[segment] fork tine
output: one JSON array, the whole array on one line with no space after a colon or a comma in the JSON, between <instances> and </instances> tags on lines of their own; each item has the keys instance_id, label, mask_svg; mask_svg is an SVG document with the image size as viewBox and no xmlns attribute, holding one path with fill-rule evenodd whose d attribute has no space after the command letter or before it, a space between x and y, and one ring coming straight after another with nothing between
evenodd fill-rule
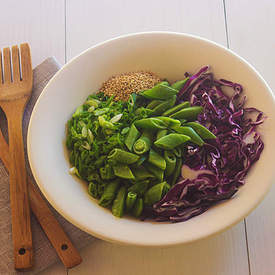
<instances>
[{"instance_id":1,"label":"fork tine","mask_svg":"<svg viewBox=\"0 0 275 275\"><path fill-rule=\"evenodd\" d=\"M26 43L20 45L21 61L22 81L23 80L28 79L30 76L31 78L32 73L31 58L29 45Z\"/></svg>"},{"instance_id":2,"label":"fork tine","mask_svg":"<svg viewBox=\"0 0 275 275\"><path fill-rule=\"evenodd\" d=\"M0 86L3 82L2 73L2 53L0 49Z\"/></svg>"},{"instance_id":3,"label":"fork tine","mask_svg":"<svg viewBox=\"0 0 275 275\"><path fill-rule=\"evenodd\" d=\"M20 75L19 54L19 50L17 45L13 46L12 47L12 57L13 73L13 82L21 81L20 80Z\"/></svg>"},{"instance_id":4,"label":"fork tine","mask_svg":"<svg viewBox=\"0 0 275 275\"><path fill-rule=\"evenodd\" d=\"M6 84L11 83L11 59L10 48L5 48L3 49L4 65L4 83Z\"/></svg>"}]
</instances>

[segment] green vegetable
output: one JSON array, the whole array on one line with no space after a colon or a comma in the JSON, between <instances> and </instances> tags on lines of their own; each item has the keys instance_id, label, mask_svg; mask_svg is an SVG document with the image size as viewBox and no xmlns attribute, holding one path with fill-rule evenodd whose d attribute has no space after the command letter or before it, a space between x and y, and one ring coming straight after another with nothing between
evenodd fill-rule
<instances>
[{"instance_id":1,"label":"green vegetable","mask_svg":"<svg viewBox=\"0 0 275 275\"><path fill-rule=\"evenodd\" d=\"M179 176L180 176L182 165L182 159L180 158L178 158L176 162L176 166L170 182L171 186L175 185Z\"/></svg>"},{"instance_id":2,"label":"green vegetable","mask_svg":"<svg viewBox=\"0 0 275 275\"><path fill-rule=\"evenodd\" d=\"M159 84L158 84L151 89L143 91L143 92L139 94L143 96L146 98L151 99L155 99L166 100L171 97L177 94L178 92L179 91L161 83Z\"/></svg>"},{"instance_id":3,"label":"green vegetable","mask_svg":"<svg viewBox=\"0 0 275 275\"><path fill-rule=\"evenodd\" d=\"M172 84L171 87L179 91L183 88L185 84L189 79L189 77L188 77L183 80L178 81Z\"/></svg>"},{"instance_id":4,"label":"green vegetable","mask_svg":"<svg viewBox=\"0 0 275 275\"><path fill-rule=\"evenodd\" d=\"M141 136L135 143L133 147L133 151L137 154L140 155L146 153L150 148L152 144L152 133L149 131L147 130L143 132Z\"/></svg>"},{"instance_id":5,"label":"green vegetable","mask_svg":"<svg viewBox=\"0 0 275 275\"><path fill-rule=\"evenodd\" d=\"M161 100L152 100L146 107L147 109L151 109L152 110L159 105L165 101Z\"/></svg>"},{"instance_id":6,"label":"green vegetable","mask_svg":"<svg viewBox=\"0 0 275 275\"><path fill-rule=\"evenodd\" d=\"M204 107L199 106L196 106L192 107L188 107L181 110L169 116L172 118L179 119L185 119L189 121L192 121L197 119L198 114L202 112L203 108Z\"/></svg>"},{"instance_id":7,"label":"green vegetable","mask_svg":"<svg viewBox=\"0 0 275 275\"><path fill-rule=\"evenodd\" d=\"M138 198L135 203L132 211L133 216L138 217L142 214L143 210L143 200L142 198Z\"/></svg>"},{"instance_id":8,"label":"green vegetable","mask_svg":"<svg viewBox=\"0 0 275 275\"><path fill-rule=\"evenodd\" d=\"M108 207L113 201L116 195L116 193L119 187L119 182L118 180L114 180L106 186L104 192L101 197L99 201L99 205L103 206L104 207Z\"/></svg>"},{"instance_id":9,"label":"green vegetable","mask_svg":"<svg viewBox=\"0 0 275 275\"><path fill-rule=\"evenodd\" d=\"M131 169L134 175L136 180L138 181L143 180L149 178L154 178L154 176L150 173L148 172L146 168L145 168L141 165L137 167L134 167L133 165L132 169Z\"/></svg>"},{"instance_id":10,"label":"green vegetable","mask_svg":"<svg viewBox=\"0 0 275 275\"><path fill-rule=\"evenodd\" d=\"M132 192L128 192L126 199L126 211L129 212L130 212L130 211L133 207L135 203L137 198L137 194Z\"/></svg>"},{"instance_id":11,"label":"green vegetable","mask_svg":"<svg viewBox=\"0 0 275 275\"><path fill-rule=\"evenodd\" d=\"M166 183L167 182L164 182L157 184L152 187L145 193L144 200L144 204L148 206L152 206L155 203L161 200L163 192L163 189Z\"/></svg>"},{"instance_id":12,"label":"green vegetable","mask_svg":"<svg viewBox=\"0 0 275 275\"><path fill-rule=\"evenodd\" d=\"M165 176L168 177L174 172L176 165L176 158L175 154L171 151L164 151L164 158L166 162L166 165Z\"/></svg>"},{"instance_id":13,"label":"green vegetable","mask_svg":"<svg viewBox=\"0 0 275 275\"><path fill-rule=\"evenodd\" d=\"M171 117L167 117L161 116L162 117L157 117L157 119L161 120L165 124L167 128L175 129L179 127L180 127L181 123L179 120L170 118Z\"/></svg>"},{"instance_id":14,"label":"green vegetable","mask_svg":"<svg viewBox=\"0 0 275 275\"><path fill-rule=\"evenodd\" d=\"M205 127L198 123L194 122L189 122L184 125L189 126L194 129L201 138L206 139L214 139L217 137L214 134Z\"/></svg>"},{"instance_id":15,"label":"green vegetable","mask_svg":"<svg viewBox=\"0 0 275 275\"><path fill-rule=\"evenodd\" d=\"M154 145L160 148L168 150L174 149L176 147L182 144L191 139L189 136L184 135L180 134L172 133L161 138L154 142Z\"/></svg>"},{"instance_id":16,"label":"green vegetable","mask_svg":"<svg viewBox=\"0 0 275 275\"><path fill-rule=\"evenodd\" d=\"M172 105L173 107L176 101L176 96L172 96L171 98L165 101L164 101L160 104L159 104L153 108L152 112L151 116L160 115L168 109L172 107Z\"/></svg>"},{"instance_id":17,"label":"green vegetable","mask_svg":"<svg viewBox=\"0 0 275 275\"><path fill-rule=\"evenodd\" d=\"M203 146L204 142L201 138L196 132L193 128L185 126L184 127L180 127L176 129L176 132L189 136L191 138L190 141L200 146Z\"/></svg>"},{"instance_id":18,"label":"green vegetable","mask_svg":"<svg viewBox=\"0 0 275 275\"><path fill-rule=\"evenodd\" d=\"M177 105L163 113L162 116L169 116L181 110L182 109L189 107L190 107L190 103L187 101L186 101L182 103Z\"/></svg>"},{"instance_id":19,"label":"green vegetable","mask_svg":"<svg viewBox=\"0 0 275 275\"><path fill-rule=\"evenodd\" d=\"M115 166L113 166L114 173L117 177L125 179L132 179L134 180L135 178L131 170L127 165L123 164L118 164Z\"/></svg>"},{"instance_id":20,"label":"green vegetable","mask_svg":"<svg viewBox=\"0 0 275 275\"><path fill-rule=\"evenodd\" d=\"M125 203L126 193L126 188L125 186L121 186L119 190L115 199L112 206L112 212L114 216L118 217L122 217L124 212Z\"/></svg>"},{"instance_id":21,"label":"green vegetable","mask_svg":"<svg viewBox=\"0 0 275 275\"><path fill-rule=\"evenodd\" d=\"M165 170L166 166L166 162L164 158L159 154L152 149L150 149L148 161L150 163L162 170Z\"/></svg>"},{"instance_id":22,"label":"green vegetable","mask_svg":"<svg viewBox=\"0 0 275 275\"><path fill-rule=\"evenodd\" d=\"M144 119L143 119L135 121L135 126L138 128L151 130L152 131L160 129L165 129L167 128L165 124L162 120L155 118L146 118Z\"/></svg>"},{"instance_id":23,"label":"green vegetable","mask_svg":"<svg viewBox=\"0 0 275 275\"><path fill-rule=\"evenodd\" d=\"M134 124L135 123L133 123L130 128L130 130L129 130L125 140L125 144L130 152L131 150L132 152L132 148L135 142L138 138L140 135L139 131L136 128Z\"/></svg>"},{"instance_id":24,"label":"green vegetable","mask_svg":"<svg viewBox=\"0 0 275 275\"><path fill-rule=\"evenodd\" d=\"M167 135L168 131L167 129L163 130L160 130L158 131L156 136L156 140L160 139L162 137Z\"/></svg>"},{"instance_id":25,"label":"green vegetable","mask_svg":"<svg viewBox=\"0 0 275 275\"><path fill-rule=\"evenodd\" d=\"M111 163L115 163L113 164L119 163L128 164L132 164L138 161L139 157L138 155L125 151L121 149L116 148L111 151L108 156L108 161Z\"/></svg>"},{"instance_id":26,"label":"green vegetable","mask_svg":"<svg viewBox=\"0 0 275 275\"><path fill-rule=\"evenodd\" d=\"M146 167L149 171L150 172L160 181L163 181L164 175L164 170L161 169L157 167L156 166L149 163L148 164L147 162Z\"/></svg>"},{"instance_id":27,"label":"green vegetable","mask_svg":"<svg viewBox=\"0 0 275 275\"><path fill-rule=\"evenodd\" d=\"M99 198L98 190L97 186L98 185L93 182L90 182L88 188L88 194L97 199Z\"/></svg>"},{"instance_id":28,"label":"green vegetable","mask_svg":"<svg viewBox=\"0 0 275 275\"><path fill-rule=\"evenodd\" d=\"M112 179L115 177L113 169L109 164L104 165L106 166L100 168L99 171L100 171L100 175L103 180L107 180Z\"/></svg>"},{"instance_id":29,"label":"green vegetable","mask_svg":"<svg viewBox=\"0 0 275 275\"><path fill-rule=\"evenodd\" d=\"M143 196L148 188L149 182L148 180L143 180L145 181L141 181L136 183L128 188L128 191L131 192L135 193L139 196Z\"/></svg>"}]
</instances>

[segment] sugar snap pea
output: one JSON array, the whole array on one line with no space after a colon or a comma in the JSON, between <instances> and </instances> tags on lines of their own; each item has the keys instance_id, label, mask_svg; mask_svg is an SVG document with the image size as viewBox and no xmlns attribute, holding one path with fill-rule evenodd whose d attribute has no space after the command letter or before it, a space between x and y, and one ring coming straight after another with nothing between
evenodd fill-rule
<instances>
[{"instance_id":1,"label":"sugar snap pea","mask_svg":"<svg viewBox=\"0 0 275 275\"><path fill-rule=\"evenodd\" d=\"M97 186L97 184L93 182L90 182L88 188L88 194L92 196L93 197L98 199L99 197Z\"/></svg>"},{"instance_id":2,"label":"sugar snap pea","mask_svg":"<svg viewBox=\"0 0 275 275\"><path fill-rule=\"evenodd\" d=\"M180 176L182 164L182 158L178 158L176 162L176 166L173 175L172 173L172 178L170 182L170 183L172 187L175 183L176 184L178 177Z\"/></svg>"},{"instance_id":3,"label":"sugar snap pea","mask_svg":"<svg viewBox=\"0 0 275 275\"><path fill-rule=\"evenodd\" d=\"M168 177L174 172L176 164L176 158L175 154L171 151L170 150L168 151L164 151L164 158L166 162L165 176Z\"/></svg>"},{"instance_id":4,"label":"sugar snap pea","mask_svg":"<svg viewBox=\"0 0 275 275\"><path fill-rule=\"evenodd\" d=\"M184 102L173 107L174 108L169 109L162 114L162 116L169 116L181 110L182 109L189 107L190 107L190 103L187 101Z\"/></svg>"},{"instance_id":5,"label":"sugar snap pea","mask_svg":"<svg viewBox=\"0 0 275 275\"><path fill-rule=\"evenodd\" d=\"M163 130L160 130L157 132L156 139L157 140L166 135L167 135L168 131L167 129Z\"/></svg>"},{"instance_id":6,"label":"sugar snap pea","mask_svg":"<svg viewBox=\"0 0 275 275\"><path fill-rule=\"evenodd\" d=\"M191 138L190 141L191 142L192 142L200 146L203 146L204 142L201 138L196 132L193 128L186 126L182 126L184 127L180 127L176 129L176 132L189 136Z\"/></svg>"},{"instance_id":7,"label":"sugar snap pea","mask_svg":"<svg viewBox=\"0 0 275 275\"><path fill-rule=\"evenodd\" d=\"M125 205L126 191L126 186L121 186L117 194L112 206L112 214L117 217L122 217L124 212Z\"/></svg>"},{"instance_id":8,"label":"sugar snap pea","mask_svg":"<svg viewBox=\"0 0 275 275\"><path fill-rule=\"evenodd\" d=\"M131 192L128 192L126 199L126 211L129 212L130 212L130 211L133 207L135 203L137 198L137 194L130 191Z\"/></svg>"},{"instance_id":9,"label":"sugar snap pea","mask_svg":"<svg viewBox=\"0 0 275 275\"><path fill-rule=\"evenodd\" d=\"M167 98L171 97L177 94L178 92L178 90L174 89L167 85L160 83L153 87L152 89L146 90L140 93L140 94L146 98L150 99L154 99L167 100Z\"/></svg>"},{"instance_id":10,"label":"sugar snap pea","mask_svg":"<svg viewBox=\"0 0 275 275\"><path fill-rule=\"evenodd\" d=\"M181 90L187 81L188 81L189 77L188 77L184 79L176 82L171 85L171 87L179 91Z\"/></svg>"},{"instance_id":11,"label":"sugar snap pea","mask_svg":"<svg viewBox=\"0 0 275 275\"><path fill-rule=\"evenodd\" d=\"M164 182L157 184L153 186L145 193L144 198L144 204L148 206L152 206L155 203L161 200L163 192L164 187L166 183L167 182Z\"/></svg>"},{"instance_id":12,"label":"sugar snap pea","mask_svg":"<svg viewBox=\"0 0 275 275\"><path fill-rule=\"evenodd\" d=\"M181 122L179 120L168 117L161 116L157 117L156 118L164 122L168 129L169 128L174 129L180 126L181 124Z\"/></svg>"},{"instance_id":13,"label":"sugar snap pea","mask_svg":"<svg viewBox=\"0 0 275 275\"><path fill-rule=\"evenodd\" d=\"M153 136L152 132L151 132L147 130L143 132L141 136L135 143L133 147L133 151L137 154L140 155L146 153L150 148L152 144L152 140Z\"/></svg>"},{"instance_id":14,"label":"sugar snap pea","mask_svg":"<svg viewBox=\"0 0 275 275\"><path fill-rule=\"evenodd\" d=\"M118 180L113 180L115 181L110 182L105 188L103 193L99 201L99 205L104 206L102 207L107 207L111 204L114 199L116 195L117 189L118 191L119 185L120 185Z\"/></svg>"},{"instance_id":15,"label":"sugar snap pea","mask_svg":"<svg viewBox=\"0 0 275 275\"><path fill-rule=\"evenodd\" d=\"M152 110L159 105L165 101L161 100L152 100L146 107L147 109L151 109Z\"/></svg>"},{"instance_id":16,"label":"sugar snap pea","mask_svg":"<svg viewBox=\"0 0 275 275\"><path fill-rule=\"evenodd\" d=\"M143 180L145 181L140 181L136 183L128 188L128 192L132 192L137 194L139 196L143 196L147 190L148 189L149 181L150 180Z\"/></svg>"},{"instance_id":17,"label":"sugar snap pea","mask_svg":"<svg viewBox=\"0 0 275 275\"><path fill-rule=\"evenodd\" d=\"M152 149L150 149L149 153L148 162L152 164L162 170L165 170L166 166L166 162L164 158L159 154Z\"/></svg>"},{"instance_id":18,"label":"sugar snap pea","mask_svg":"<svg viewBox=\"0 0 275 275\"><path fill-rule=\"evenodd\" d=\"M113 169L109 164L106 164L106 165L102 167L99 169L100 173L101 179L105 180L109 180L114 178L115 177Z\"/></svg>"},{"instance_id":19,"label":"sugar snap pea","mask_svg":"<svg viewBox=\"0 0 275 275\"><path fill-rule=\"evenodd\" d=\"M189 122L184 125L189 126L194 129L201 138L206 139L214 139L217 137L214 134L205 127L198 123L194 122Z\"/></svg>"},{"instance_id":20,"label":"sugar snap pea","mask_svg":"<svg viewBox=\"0 0 275 275\"><path fill-rule=\"evenodd\" d=\"M138 181L143 180L149 178L154 178L154 176L150 173L148 171L144 166L141 165L137 167L135 166L131 168L133 169L131 169L134 175L136 180Z\"/></svg>"},{"instance_id":21,"label":"sugar snap pea","mask_svg":"<svg viewBox=\"0 0 275 275\"><path fill-rule=\"evenodd\" d=\"M164 170L161 169L157 167L156 166L149 163L148 164L147 162L146 167L149 171L150 172L160 181L163 181L164 175Z\"/></svg>"},{"instance_id":22,"label":"sugar snap pea","mask_svg":"<svg viewBox=\"0 0 275 275\"><path fill-rule=\"evenodd\" d=\"M182 144L191 139L190 137L182 134L172 133L170 134L165 136L161 138L154 142L154 145L160 148L168 150L171 150Z\"/></svg>"},{"instance_id":23,"label":"sugar snap pea","mask_svg":"<svg viewBox=\"0 0 275 275\"><path fill-rule=\"evenodd\" d=\"M118 164L114 166L113 167L114 173L117 177L125 179L132 179L134 180L135 178L131 170L127 165L123 164Z\"/></svg>"},{"instance_id":24,"label":"sugar snap pea","mask_svg":"<svg viewBox=\"0 0 275 275\"><path fill-rule=\"evenodd\" d=\"M116 148L111 151L108 156L108 161L110 161L110 163L115 163L132 164L138 161L139 157L138 155L128 152L118 148Z\"/></svg>"},{"instance_id":25,"label":"sugar snap pea","mask_svg":"<svg viewBox=\"0 0 275 275\"><path fill-rule=\"evenodd\" d=\"M166 111L168 109L175 105L176 100L176 96L172 96L171 98L165 101L164 101L160 104L155 107L154 108L151 115L154 116L159 115Z\"/></svg>"},{"instance_id":26,"label":"sugar snap pea","mask_svg":"<svg viewBox=\"0 0 275 275\"><path fill-rule=\"evenodd\" d=\"M170 115L171 118L180 119L185 119L189 121L192 121L197 119L198 114L202 112L203 108L204 107L198 106L192 106L194 107L189 107L182 109L179 111Z\"/></svg>"},{"instance_id":27,"label":"sugar snap pea","mask_svg":"<svg viewBox=\"0 0 275 275\"><path fill-rule=\"evenodd\" d=\"M134 122L131 126L129 131L128 132L124 142L129 151L132 151L132 148L136 140L139 138L140 134L136 127L135 126Z\"/></svg>"},{"instance_id":28,"label":"sugar snap pea","mask_svg":"<svg viewBox=\"0 0 275 275\"><path fill-rule=\"evenodd\" d=\"M142 214L143 210L143 200L142 198L138 198L135 203L132 211L133 216L138 217Z\"/></svg>"},{"instance_id":29,"label":"sugar snap pea","mask_svg":"<svg viewBox=\"0 0 275 275\"><path fill-rule=\"evenodd\" d=\"M140 129L148 129L152 131L158 130L161 129L166 129L166 126L162 120L155 118L146 118L144 119L143 119L135 121L135 126Z\"/></svg>"}]
</instances>

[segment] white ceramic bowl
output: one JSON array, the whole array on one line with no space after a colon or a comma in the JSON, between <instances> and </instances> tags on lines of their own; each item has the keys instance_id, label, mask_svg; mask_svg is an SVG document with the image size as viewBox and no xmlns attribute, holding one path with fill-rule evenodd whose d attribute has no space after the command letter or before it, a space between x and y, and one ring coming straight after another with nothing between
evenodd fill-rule
<instances>
[{"instance_id":1,"label":"white ceramic bowl","mask_svg":"<svg viewBox=\"0 0 275 275\"><path fill-rule=\"evenodd\" d=\"M162 32L153 32L127 35L106 41L87 50L69 62L57 73L44 90L35 107L30 122L28 136L28 155L34 176L42 192L54 208L69 221L83 230L95 236L106 240L128 244L157 246L184 243L200 239L222 231L237 223L251 212L263 198L269 189L274 178L275 134L275 104L272 92L264 80L254 68L243 59L231 51L211 41L190 35L185 34ZM210 65L217 78L221 77L242 84L249 99L247 105L256 107L264 111L268 118L260 129L263 135L265 147L260 159L251 170L246 179L246 184L242 187L234 198L216 206L206 212L183 223L167 224L147 222L125 218L119 219L95 203L87 193L85 185L68 173L69 165L64 144L65 136L65 125L77 106L81 105L89 94L97 91L103 81L113 75L128 71L143 70L149 70L171 81L182 79L186 71L193 73L206 64Z\"/></svg>"}]
</instances>

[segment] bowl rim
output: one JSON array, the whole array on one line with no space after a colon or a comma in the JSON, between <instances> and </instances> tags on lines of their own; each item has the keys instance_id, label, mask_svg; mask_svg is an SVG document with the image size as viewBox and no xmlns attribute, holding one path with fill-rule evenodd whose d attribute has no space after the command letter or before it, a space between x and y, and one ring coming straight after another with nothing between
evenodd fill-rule
<instances>
[{"instance_id":1,"label":"bowl rim","mask_svg":"<svg viewBox=\"0 0 275 275\"><path fill-rule=\"evenodd\" d=\"M154 242L137 240L127 240L117 237L116 239L107 237L106 233L95 231L91 228L86 228L73 218L57 207L55 202L51 195L46 191L41 182L39 182L37 173L34 168L31 150L31 131L33 123L33 117L36 115L38 106L43 96L47 89L63 71L74 63L79 57L84 55L88 52L117 40L121 40L129 37L148 36L157 34L162 35L181 36L200 40L219 48L227 52L237 58L252 70L263 84L271 96L274 106L275 104L275 96L267 82L256 69L256 68L242 57L230 49L218 43L203 37L193 34L168 31L148 31L144 32L138 32L125 34L117 36L96 44L81 52L61 67L59 71L53 76L43 89L36 102L31 115L28 128L27 137L27 153L31 170L39 188L45 197L54 209L68 221L82 230L98 238L111 242L123 244L129 244L129 245L161 247L181 244L184 243L189 243L210 237L219 233L221 233L234 226L250 214L260 203L264 198L270 189L272 185L271 181L264 191L250 205L242 214L231 219L231 222L226 226L218 226L210 233L201 234L197 237L190 238L187 240L181 240L168 241L163 240L158 243ZM273 171L273 177L275 174Z\"/></svg>"}]
</instances>

